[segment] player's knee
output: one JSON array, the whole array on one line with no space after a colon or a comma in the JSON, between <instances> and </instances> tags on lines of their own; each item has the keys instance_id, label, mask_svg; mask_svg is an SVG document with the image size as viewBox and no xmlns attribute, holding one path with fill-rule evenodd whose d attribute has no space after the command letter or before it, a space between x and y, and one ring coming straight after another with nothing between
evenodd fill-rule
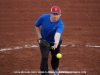
<instances>
[{"instance_id":1,"label":"player's knee","mask_svg":"<svg viewBox=\"0 0 100 75\"><path fill-rule=\"evenodd\" d=\"M43 62L44 61L47 61L48 59L48 57L42 57Z\"/></svg>"}]
</instances>

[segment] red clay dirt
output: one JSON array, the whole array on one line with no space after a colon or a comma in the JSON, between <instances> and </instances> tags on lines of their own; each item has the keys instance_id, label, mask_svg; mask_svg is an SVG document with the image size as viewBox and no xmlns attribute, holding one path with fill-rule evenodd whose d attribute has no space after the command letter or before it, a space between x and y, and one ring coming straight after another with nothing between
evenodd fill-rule
<instances>
[{"instance_id":1,"label":"red clay dirt","mask_svg":"<svg viewBox=\"0 0 100 75\"><path fill-rule=\"evenodd\" d=\"M63 56L60 60L60 70L68 73L62 73L59 75L100 75L100 27L100 1L98 0L38 0L40 1L32 0L0 0L0 75L40 75L40 73L34 73L32 72L37 72L39 71L41 56L40 52L39 47L33 47L33 45L38 45L37 41L37 35L34 27L34 23L40 15L44 14L45 13L50 13L50 8L54 5L58 5L62 10L62 15L61 17L65 25L65 28L63 34L62 33L63 38L63 42L61 48L61 52ZM52 69L50 63L51 55L49 55L49 59L48 62L49 66L49 70L52 71ZM19 48L20 46L20 49L16 49L14 48ZM65 47L63 46L66 45ZM6 51L1 51L4 50ZM49 74L52 75L54 74Z\"/></svg>"}]
</instances>

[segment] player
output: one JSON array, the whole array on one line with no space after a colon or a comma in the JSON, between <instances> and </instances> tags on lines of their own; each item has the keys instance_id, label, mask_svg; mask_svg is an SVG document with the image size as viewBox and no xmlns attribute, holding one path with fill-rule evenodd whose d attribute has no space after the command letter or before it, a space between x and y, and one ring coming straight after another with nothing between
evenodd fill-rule
<instances>
[{"instance_id":1,"label":"player","mask_svg":"<svg viewBox=\"0 0 100 75\"><path fill-rule=\"evenodd\" d=\"M41 73L42 71L41 75L49 75L48 70L48 61L49 51L51 51L52 58L51 59L51 65L55 75L59 75L59 60L60 59L56 58L55 54L59 53L60 51L60 46L62 42L62 37L61 35L64 29L64 24L61 19L60 17L61 15L61 9L57 6L53 6L51 9L51 10L50 14L44 14L39 17L35 23L35 27L38 37L38 39L43 39L50 44L51 48L47 47L49 48L45 48L41 46L40 45L41 57L42 57L40 67Z\"/></svg>"}]
</instances>

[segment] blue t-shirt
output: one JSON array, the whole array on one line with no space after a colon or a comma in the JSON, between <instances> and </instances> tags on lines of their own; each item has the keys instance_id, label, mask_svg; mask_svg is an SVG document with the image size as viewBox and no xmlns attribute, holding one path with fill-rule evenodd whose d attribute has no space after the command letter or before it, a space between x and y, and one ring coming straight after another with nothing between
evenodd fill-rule
<instances>
[{"instance_id":1,"label":"blue t-shirt","mask_svg":"<svg viewBox=\"0 0 100 75\"><path fill-rule=\"evenodd\" d=\"M54 43L54 37L56 32L61 33L62 33L64 28L64 24L60 18L59 19L57 22L51 22L50 19L50 14L43 14L43 15L39 17L37 21L35 22L35 26L38 27L41 25L42 25L41 32L42 38L48 42L52 44Z\"/></svg>"}]
</instances>

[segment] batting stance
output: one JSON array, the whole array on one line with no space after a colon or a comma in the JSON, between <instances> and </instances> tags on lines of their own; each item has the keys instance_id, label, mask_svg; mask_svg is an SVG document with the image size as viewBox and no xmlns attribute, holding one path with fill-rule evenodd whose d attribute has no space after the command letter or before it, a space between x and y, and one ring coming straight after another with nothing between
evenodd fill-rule
<instances>
[{"instance_id":1,"label":"batting stance","mask_svg":"<svg viewBox=\"0 0 100 75\"><path fill-rule=\"evenodd\" d=\"M60 18L61 14L61 9L57 6L53 6L51 9L51 10L50 14L44 14L39 17L35 23L35 27L38 37L38 41L40 48L42 60L41 58L41 64L40 69L42 73L40 74L43 75L49 75L48 70L48 61L49 51L51 51L52 58L51 59L51 65L55 75L59 75L59 60L56 56L56 54L60 52L60 46L62 42L62 37L61 35L64 29L64 24ZM47 43L42 43L45 42Z\"/></svg>"}]
</instances>

